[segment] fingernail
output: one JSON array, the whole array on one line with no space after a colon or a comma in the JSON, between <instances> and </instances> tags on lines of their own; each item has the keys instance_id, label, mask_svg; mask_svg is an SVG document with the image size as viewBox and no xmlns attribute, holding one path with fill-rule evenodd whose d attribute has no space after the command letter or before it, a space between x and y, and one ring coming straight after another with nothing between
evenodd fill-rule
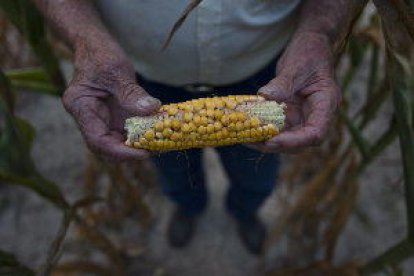
<instances>
[{"instance_id":1,"label":"fingernail","mask_svg":"<svg viewBox=\"0 0 414 276\"><path fill-rule=\"evenodd\" d=\"M140 99L137 103L137 105L141 108L147 109L148 108L152 108L156 106L160 106L161 104L161 102L159 100L152 97L146 97L142 99Z\"/></svg>"},{"instance_id":2,"label":"fingernail","mask_svg":"<svg viewBox=\"0 0 414 276\"><path fill-rule=\"evenodd\" d=\"M273 91L273 89L269 86L263 86L265 87L261 87L258 91L258 94L267 95L271 94Z\"/></svg>"}]
</instances>

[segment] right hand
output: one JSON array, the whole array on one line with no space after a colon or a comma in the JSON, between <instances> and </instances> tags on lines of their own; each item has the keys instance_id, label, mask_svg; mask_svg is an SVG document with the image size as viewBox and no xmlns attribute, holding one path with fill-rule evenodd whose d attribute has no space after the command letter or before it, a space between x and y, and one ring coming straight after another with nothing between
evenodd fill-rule
<instances>
[{"instance_id":1,"label":"right hand","mask_svg":"<svg viewBox=\"0 0 414 276\"><path fill-rule=\"evenodd\" d=\"M124 128L124 122L126 118L137 115L148 115L157 111L161 104L159 100L148 95L144 89L137 84L133 67L120 47L112 41L103 41L98 39L95 43L80 43L75 50L75 69L73 78L63 97L63 103L65 108L75 119L89 148L94 152L112 160L119 161L142 159L147 157L151 154L145 150L136 149L125 146Z\"/></svg>"}]
</instances>

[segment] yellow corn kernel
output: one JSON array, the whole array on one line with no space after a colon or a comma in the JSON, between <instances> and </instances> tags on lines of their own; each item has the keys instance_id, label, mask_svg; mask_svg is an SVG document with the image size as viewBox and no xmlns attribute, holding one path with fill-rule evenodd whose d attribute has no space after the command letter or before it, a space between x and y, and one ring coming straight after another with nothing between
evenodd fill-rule
<instances>
[{"instance_id":1,"label":"yellow corn kernel","mask_svg":"<svg viewBox=\"0 0 414 276\"><path fill-rule=\"evenodd\" d=\"M256 127L260 126L260 120L257 116L253 116L250 120L251 124L251 127L257 128Z\"/></svg>"},{"instance_id":2,"label":"yellow corn kernel","mask_svg":"<svg viewBox=\"0 0 414 276\"><path fill-rule=\"evenodd\" d=\"M148 130L144 133L143 137L147 140L150 141L154 139L155 137L155 132L152 130Z\"/></svg>"},{"instance_id":3,"label":"yellow corn kernel","mask_svg":"<svg viewBox=\"0 0 414 276\"><path fill-rule=\"evenodd\" d=\"M215 114L214 109L207 109L206 114L207 117L215 117Z\"/></svg>"},{"instance_id":4,"label":"yellow corn kernel","mask_svg":"<svg viewBox=\"0 0 414 276\"><path fill-rule=\"evenodd\" d=\"M208 110L204 108L200 110L199 109L198 114L201 116L206 116L207 111Z\"/></svg>"},{"instance_id":5,"label":"yellow corn kernel","mask_svg":"<svg viewBox=\"0 0 414 276\"><path fill-rule=\"evenodd\" d=\"M238 116L237 112L234 112L229 114L229 118L230 122L235 123L237 122L239 117Z\"/></svg>"},{"instance_id":6,"label":"yellow corn kernel","mask_svg":"<svg viewBox=\"0 0 414 276\"><path fill-rule=\"evenodd\" d=\"M183 124L181 128L182 132L187 133L191 132L191 129L189 124L188 123L184 123L186 124Z\"/></svg>"},{"instance_id":7,"label":"yellow corn kernel","mask_svg":"<svg viewBox=\"0 0 414 276\"><path fill-rule=\"evenodd\" d=\"M258 132L256 128L253 128L249 131L251 132L251 136L254 137L258 137Z\"/></svg>"},{"instance_id":8,"label":"yellow corn kernel","mask_svg":"<svg viewBox=\"0 0 414 276\"><path fill-rule=\"evenodd\" d=\"M167 128L171 128L172 124L172 121L169 119L164 119L163 124L164 129Z\"/></svg>"},{"instance_id":9,"label":"yellow corn kernel","mask_svg":"<svg viewBox=\"0 0 414 276\"><path fill-rule=\"evenodd\" d=\"M278 132L277 128L276 126L272 124L268 124L267 127L268 127L268 131L269 135L273 136L277 134Z\"/></svg>"},{"instance_id":10,"label":"yellow corn kernel","mask_svg":"<svg viewBox=\"0 0 414 276\"><path fill-rule=\"evenodd\" d=\"M197 138L197 133L193 132L188 135L188 139L191 141L196 141L198 137Z\"/></svg>"},{"instance_id":11,"label":"yellow corn kernel","mask_svg":"<svg viewBox=\"0 0 414 276\"><path fill-rule=\"evenodd\" d=\"M202 124L202 120L200 115L195 115L193 119L193 123L197 126L203 125Z\"/></svg>"},{"instance_id":12,"label":"yellow corn kernel","mask_svg":"<svg viewBox=\"0 0 414 276\"><path fill-rule=\"evenodd\" d=\"M223 100L219 98L216 98L212 101L214 101L214 104L216 108L220 109L224 108L225 104Z\"/></svg>"},{"instance_id":13,"label":"yellow corn kernel","mask_svg":"<svg viewBox=\"0 0 414 276\"><path fill-rule=\"evenodd\" d=\"M185 104L183 108L184 111L189 112L193 112L194 108L193 105L192 105L188 103L189 104Z\"/></svg>"},{"instance_id":14,"label":"yellow corn kernel","mask_svg":"<svg viewBox=\"0 0 414 276\"><path fill-rule=\"evenodd\" d=\"M178 108L174 107L176 106L172 106L167 109L166 110L168 115L174 116L175 115L178 113Z\"/></svg>"},{"instance_id":15,"label":"yellow corn kernel","mask_svg":"<svg viewBox=\"0 0 414 276\"><path fill-rule=\"evenodd\" d=\"M172 129L168 128L164 129L162 133L163 137L167 137L166 138L170 137L173 133Z\"/></svg>"},{"instance_id":16,"label":"yellow corn kernel","mask_svg":"<svg viewBox=\"0 0 414 276\"><path fill-rule=\"evenodd\" d=\"M235 129L236 131L240 131L244 129L244 125L243 122L237 122L235 125Z\"/></svg>"},{"instance_id":17,"label":"yellow corn kernel","mask_svg":"<svg viewBox=\"0 0 414 276\"><path fill-rule=\"evenodd\" d=\"M244 129L248 129L251 128L251 121L249 120L245 120L243 123L243 125Z\"/></svg>"},{"instance_id":18,"label":"yellow corn kernel","mask_svg":"<svg viewBox=\"0 0 414 276\"><path fill-rule=\"evenodd\" d=\"M237 102L234 100L229 100L225 101L225 104L226 108L231 109L229 110L234 110L237 106Z\"/></svg>"},{"instance_id":19,"label":"yellow corn kernel","mask_svg":"<svg viewBox=\"0 0 414 276\"><path fill-rule=\"evenodd\" d=\"M214 118L218 120L219 120L223 117L224 113L222 110L218 109L217 109L215 110L214 111Z\"/></svg>"},{"instance_id":20,"label":"yellow corn kernel","mask_svg":"<svg viewBox=\"0 0 414 276\"><path fill-rule=\"evenodd\" d=\"M208 135L208 139L213 141L217 140L217 135L214 133L212 133Z\"/></svg>"},{"instance_id":21,"label":"yellow corn kernel","mask_svg":"<svg viewBox=\"0 0 414 276\"><path fill-rule=\"evenodd\" d=\"M148 140L147 140L143 137L142 137L139 139L139 143L144 146L148 144Z\"/></svg>"},{"instance_id":22,"label":"yellow corn kernel","mask_svg":"<svg viewBox=\"0 0 414 276\"><path fill-rule=\"evenodd\" d=\"M143 145L139 142L133 142L133 147L138 148L142 147Z\"/></svg>"},{"instance_id":23,"label":"yellow corn kernel","mask_svg":"<svg viewBox=\"0 0 414 276\"><path fill-rule=\"evenodd\" d=\"M217 131L221 130L223 126L222 125L220 122L216 121L215 123L214 121L213 127L214 125L214 130Z\"/></svg>"},{"instance_id":24,"label":"yellow corn kernel","mask_svg":"<svg viewBox=\"0 0 414 276\"><path fill-rule=\"evenodd\" d=\"M204 126L199 126L197 130L198 133L202 135L206 133L207 131L206 127Z\"/></svg>"},{"instance_id":25,"label":"yellow corn kernel","mask_svg":"<svg viewBox=\"0 0 414 276\"><path fill-rule=\"evenodd\" d=\"M203 126L204 124L204 126L208 124L209 122L207 117L203 116L201 118L201 122Z\"/></svg>"},{"instance_id":26,"label":"yellow corn kernel","mask_svg":"<svg viewBox=\"0 0 414 276\"><path fill-rule=\"evenodd\" d=\"M183 138L183 134L180 132L174 132L173 134L172 132L171 139L171 140L176 141L178 141L182 139Z\"/></svg>"},{"instance_id":27,"label":"yellow corn kernel","mask_svg":"<svg viewBox=\"0 0 414 276\"><path fill-rule=\"evenodd\" d=\"M172 129L177 130L179 130L181 128L181 124L180 120L176 119L173 119L172 122Z\"/></svg>"},{"instance_id":28,"label":"yellow corn kernel","mask_svg":"<svg viewBox=\"0 0 414 276\"><path fill-rule=\"evenodd\" d=\"M210 134L214 132L214 128L215 129L213 124L208 124L206 130L208 134Z\"/></svg>"},{"instance_id":29,"label":"yellow corn kernel","mask_svg":"<svg viewBox=\"0 0 414 276\"><path fill-rule=\"evenodd\" d=\"M128 140L124 143L129 146L138 147L153 150L170 150L185 149L195 147L215 146L246 142L254 142L263 141L277 134L283 125L284 116L283 106L255 95L231 95L231 96L195 99L187 102L170 104L162 106L159 113L155 115L131 118L130 124L125 126L128 131Z\"/></svg>"},{"instance_id":30,"label":"yellow corn kernel","mask_svg":"<svg viewBox=\"0 0 414 276\"><path fill-rule=\"evenodd\" d=\"M242 112L235 112L234 115L235 113L237 117L237 121L244 121L248 118L247 117L246 113Z\"/></svg>"},{"instance_id":31,"label":"yellow corn kernel","mask_svg":"<svg viewBox=\"0 0 414 276\"><path fill-rule=\"evenodd\" d=\"M193 104L193 108L195 112L197 112L204 108L204 104L199 101L195 101Z\"/></svg>"},{"instance_id":32,"label":"yellow corn kernel","mask_svg":"<svg viewBox=\"0 0 414 276\"><path fill-rule=\"evenodd\" d=\"M192 121L193 117L193 113L191 112L185 112L184 114L184 118L183 116L185 122L189 122Z\"/></svg>"},{"instance_id":33,"label":"yellow corn kernel","mask_svg":"<svg viewBox=\"0 0 414 276\"><path fill-rule=\"evenodd\" d=\"M162 121L157 121L155 124L155 130L160 132L163 131L164 127L164 125Z\"/></svg>"},{"instance_id":34,"label":"yellow corn kernel","mask_svg":"<svg viewBox=\"0 0 414 276\"><path fill-rule=\"evenodd\" d=\"M223 125L225 126L229 125L230 121L229 115L225 114L221 117L221 120L220 120Z\"/></svg>"}]
</instances>

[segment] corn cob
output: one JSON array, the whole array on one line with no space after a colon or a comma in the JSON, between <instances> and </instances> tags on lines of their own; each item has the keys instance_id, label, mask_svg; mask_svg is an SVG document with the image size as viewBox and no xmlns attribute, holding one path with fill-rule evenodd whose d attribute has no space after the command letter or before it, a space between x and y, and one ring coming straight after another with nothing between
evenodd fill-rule
<instances>
[{"instance_id":1,"label":"corn cob","mask_svg":"<svg viewBox=\"0 0 414 276\"><path fill-rule=\"evenodd\" d=\"M158 113L151 116L133 117L126 120L125 125L127 132L127 138L126 145L137 148L141 148L154 151L164 151L227 145L240 143L264 141L276 135L284 125L284 104L280 104L274 101L267 101L263 97L254 95L232 95L223 97L201 98L180 103L163 105Z\"/></svg>"}]
</instances>

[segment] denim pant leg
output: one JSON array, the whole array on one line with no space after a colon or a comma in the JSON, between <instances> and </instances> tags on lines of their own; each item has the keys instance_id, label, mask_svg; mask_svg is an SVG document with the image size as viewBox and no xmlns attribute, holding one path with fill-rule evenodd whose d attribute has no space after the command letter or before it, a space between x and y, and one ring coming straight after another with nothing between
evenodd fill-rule
<instances>
[{"instance_id":1,"label":"denim pant leg","mask_svg":"<svg viewBox=\"0 0 414 276\"><path fill-rule=\"evenodd\" d=\"M236 219L245 220L254 215L265 200L272 192L275 185L279 167L279 155L275 154L264 154L241 145L235 145L233 146L219 147L217 150L219 154L230 181L230 188L227 194L226 201L226 206L228 210Z\"/></svg>"},{"instance_id":2,"label":"denim pant leg","mask_svg":"<svg viewBox=\"0 0 414 276\"><path fill-rule=\"evenodd\" d=\"M261 204L270 193L275 183L277 162L277 157L272 155L261 155L259 152L240 146L218 147L219 153L230 178L231 186L228 195L228 202L229 210L237 217L241 219L250 215L257 211ZM201 149L183 151L178 151L163 153L153 159L160 171L162 189L167 196L178 205L187 215L193 215L202 211L206 204L207 198L204 175L201 164ZM200 94L196 95L188 92L184 88L170 86L149 81L137 75L137 82L151 95L161 100L163 104L184 101L199 97L216 96L222 96L230 94L253 94L274 77L277 57L256 74L247 79L236 84L215 88L214 93Z\"/></svg>"},{"instance_id":3,"label":"denim pant leg","mask_svg":"<svg viewBox=\"0 0 414 276\"><path fill-rule=\"evenodd\" d=\"M206 192L204 175L201 162L201 155L202 151L199 149L191 149L183 151L174 151L162 153L152 158L160 174L161 188L164 194L171 200L178 205L182 212L190 216L200 213L205 207L207 202L207 192ZM138 83L151 95L161 100L162 104L186 101L194 98L194 96L181 88L169 86L149 81L137 76Z\"/></svg>"},{"instance_id":4,"label":"denim pant leg","mask_svg":"<svg viewBox=\"0 0 414 276\"><path fill-rule=\"evenodd\" d=\"M193 216L203 211L207 202L207 194L205 186L205 180L201 160L202 151L199 149L189 149L191 150L166 152L152 158L160 173L162 190L171 200L177 204L182 212L189 216Z\"/></svg>"}]
</instances>

